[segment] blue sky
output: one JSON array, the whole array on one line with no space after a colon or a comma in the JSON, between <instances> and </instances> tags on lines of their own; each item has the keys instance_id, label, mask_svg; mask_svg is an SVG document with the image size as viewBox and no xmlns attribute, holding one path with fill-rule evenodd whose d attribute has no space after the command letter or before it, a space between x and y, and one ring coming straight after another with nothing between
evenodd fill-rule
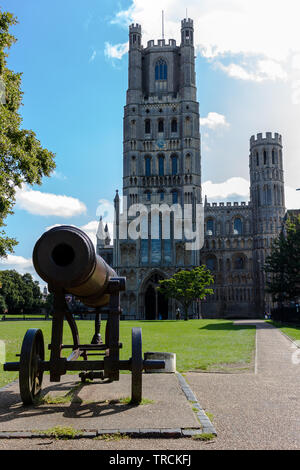
<instances>
[{"instance_id":1,"label":"blue sky","mask_svg":"<svg viewBox=\"0 0 300 470\"><path fill-rule=\"evenodd\" d=\"M22 86L24 95L22 111L23 127L34 130L42 144L56 154L56 173L50 178L44 178L42 186L33 188L25 187L18 191L14 215L7 218L7 233L20 241L14 253L0 263L2 269L11 268L32 272L31 255L35 241L45 229L56 224L72 224L84 228L94 240L99 214L111 223L111 205L116 189L122 190L122 153L123 107L125 103L127 83L127 54L128 24L135 21L142 25L144 46L149 39L161 38L161 12L164 8L166 38L175 38L179 43L180 21L187 13L194 21L195 32L197 85L201 117L203 193L211 200L248 200L249 175L248 170L249 140L252 134L269 131L282 133L283 139L287 207L299 208L300 193L294 190L300 186L300 135L299 131L300 105L300 35L297 21L300 11L298 0L189 0L155 0L148 2L141 0L85 0L44 1L30 0L0 0L1 9L14 13L20 22L11 31L19 40L11 49L8 62L9 68L23 73Z\"/></svg>"}]
</instances>

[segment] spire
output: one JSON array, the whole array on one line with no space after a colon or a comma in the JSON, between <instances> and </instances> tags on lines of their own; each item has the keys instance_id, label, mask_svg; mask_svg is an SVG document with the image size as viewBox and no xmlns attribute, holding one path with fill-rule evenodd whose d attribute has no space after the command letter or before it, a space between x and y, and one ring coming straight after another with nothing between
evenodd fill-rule
<instances>
[{"instance_id":1,"label":"spire","mask_svg":"<svg viewBox=\"0 0 300 470\"><path fill-rule=\"evenodd\" d=\"M105 244L106 246L110 245L111 239L107 223L105 226L104 233L105 231Z\"/></svg>"},{"instance_id":2,"label":"spire","mask_svg":"<svg viewBox=\"0 0 300 470\"><path fill-rule=\"evenodd\" d=\"M105 240L106 235L105 232L103 225L102 216L100 216L97 232L96 234L97 240L101 240L101 241Z\"/></svg>"},{"instance_id":3,"label":"spire","mask_svg":"<svg viewBox=\"0 0 300 470\"><path fill-rule=\"evenodd\" d=\"M120 198L119 199L118 188L116 191L116 195L114 199L114 202L118 202Z\"/></svg>"}]
</instances>

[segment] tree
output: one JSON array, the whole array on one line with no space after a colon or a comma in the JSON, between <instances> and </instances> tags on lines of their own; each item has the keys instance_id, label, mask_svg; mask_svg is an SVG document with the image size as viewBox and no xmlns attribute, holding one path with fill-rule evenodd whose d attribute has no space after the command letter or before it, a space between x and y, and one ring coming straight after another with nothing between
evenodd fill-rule
<instances>
[{"instance_id":1,"label":"tree","mask_svg":"<svg viewBox=\"0 0 300 470\"><path fill-rule=\"evenodd\" d=\"M34 132L30 130L21 129L22 119L19 113L19 109L22 104L21 73L15 73L8 69L6 60L8 56L6 51L16 42L16 38L9 33L9 28L17 23L17 19L9 12L0 11L0 135L0 257L6 256L7 252L13 252L13 247L18 243L15 239L7 237L3 229L5 217L13 213L12 209L15 201L16 188L25 183L32 185L41 183L43 176L49 176L55 167L54 154L42 147Z\"/></svg>"},{"instance_id":2,"label":"tree","mask_svg":"<svg viewBox=\"0 0 300 470\"><path fill-rule=\"evenodd\" d=\"M20 274L14 270L5 270L0 272L1 293L0 310L2 306L3 314L6 308L9 314L15 314L35 312L41 308L43 304L42 299L42 295L39 286L38 281L34 281L31 274L27 273L23 275Z\"/></svg>"},{"instance_id":3,"label":"tree","mask_svg":"<svg viewBox=\"0 0 300 470\"><path fill-rule=\"evenodd\" d=\"M287 218L285 230L282 230L278 237L273 241L270 254L266 259L264 269L267 274L266 287L267 292L271 293L273 300L281 304L285 301L295 301L300 295L300 215L296 216L291 216Z\"/></svg>"},{"instance_id":4,"label":"tree","mask_svg":"<svg viewBox=\"0 0 300 470\"><path fill-rule=\"evenodd\" d=\"M213 289L208 288L214 281L213 277L208 269L203 265L202 265L191 270L182 270L174 274L171 278L159 281L160 286L157 289L168 298L173 298L182 304L185 316L185 320L188 320L188 310L193 301L198 299L202 299L207 295L213 294Z\"/></svg>"},{"instance_id":5,"label":"tree","mask_svg":"<svg viewBox=\"0 0 300 470\"><path fill-rule=\"evenodd\" d=\"M1 294L0 297L0 314L2 314L6 313L7 309L7 305L6 304L3 296Z\"/></svg>"}]
</instances>

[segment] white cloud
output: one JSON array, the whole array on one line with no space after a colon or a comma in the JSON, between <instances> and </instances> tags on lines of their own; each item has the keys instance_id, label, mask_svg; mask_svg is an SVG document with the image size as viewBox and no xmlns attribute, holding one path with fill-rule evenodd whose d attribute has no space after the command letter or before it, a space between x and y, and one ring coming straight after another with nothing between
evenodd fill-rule
<instances>
[{"instance_id":1,"label":"white cloud","mask_svg":"<svg viewBox=\"0 0 300 470\"><path fill-rule=\"evenodd\" d=\"M46 284L37 274L34 268L33 263L31 258L26 258L22 256L8 254L6 258L0 258L0 270L13 270L17 271L21 276L27 273L31 274L34 280L39 282L40 289L43 290Z\"/></svg>"},{"instance_id":2,"label":"white cloud","mask_svg":"<svg viewBox=\"0 0 300 470\"><path fill-rule=\"evenodd\" d=\"M111 201L104 199L100 199L98 202L99 204L96 210L96 216L98 217L102 216L103 221L104 223L109 222L113 222L114 220L114 205Z\"/></svg>"},{"instance_id":3,"label":"white cloud","mask_svg":"<svg viewBox=\"0 0 300 470\"><path fill-rule=\"evenodd\" d=\"M105 47L104 52L106 57L113 59L121 59L128 51L128 42L124 43L121 43L113 45L108 42L105 42Z\"/></svg>"},{"instance_id":4,"label":"white cloud","mask_svg":"<svg viewBox=\"0 0 300 470\"><path fill-rule=\"evenodd\" d=\"M80 228L88 235L95 245L97 240L96 235L98 229L99 221L100 220L94 220L85 225L81 227ZM107 224L111 240L111 244L113 240L113 222L105 222L105 220L103 224L105 228L106 223Z\"/></svg>"},{"instance_id":5,"label":"white cloud","mask_svg":"<svg viewBox=\"0 0 300 470\"><path fill-rule=\"evenodd\" d=\"M209 202L221 202L225 200L236 201L243 201L248 202L250 198L249 190L250 186L250 182L246 179L241 177L233 177L221 183L214 183L211 181L206 181L202 183L202 190L203 198L206 194ZM285 184L285 201L286 209L299 209L300 205L300 191L296 191L296 189Z\"/></svg>"},{"instance_id":6,"label":"white cloud","mask_svg":"<svg viewBox=\"0 0 300 470\"><path fill-rule=\"evenodd\" d=\"M215 65L228 75L233 78L250 81L258 82L262 82L267 80L271 80L273 81L277 80L286 81L288 77L287 72L283 68L280 63L276 62L272 60L259 60L255 63L252 71L240 65L232 63L226 66L219 62Z\"/></svg>"},{"instance_id":7,"label":"white cloud","mask_svg":"<svg viewBox=\"0 0 300 470\"><path fill-rule=\"evenodd\" d=\"M16 202L18 206L32 214L45 216L72 217L86 212L86 207L79 199L68 196L45 193L30 189L25 185L20 189L16 189Z\"/></svg>"},{"instance_id":8,"label":"white cloud","mask_svg":"<svg viewBox=\"0 0 300 470\"><path fill-rule=\"evenodd\" d=\"M210 129L214 129L218 127L229 127L229 123L226 121L226 117L224 115L214 112L209 112L207 116L208 117L200 118L200 124L202 127L206 127Z\"/></svg>"},{"instance_id":9,"label":"white cloud","mask_svg":"<svg viewBox=\"0 0 300 470\"><path fill-rule=\"evenodd\" d=\"M132 6L129 7L128 10L124 10L117 12L114 18L109 22L112 24L117 24L124 27L128 27L129 25L132 21L132 15L134 8L133 4Z\"/></svg>"},{"instance_id":10,"label":"white cloud","mask_svg":"<svg viewBox=\"0 0 300 470\"><path fill-rule=\"evenodd\" d=\"M12 255L13 254L8 254L6 258L0 258L0 265L12 267L10 266L14 266L15 267L11 269L25 269L32 268L33 264L32 263L32 259L26 258L22 256Z\"/></svg>"},{"instance_id":11,"label":"white cloud","mask_svg":"<svg viewBox=\"0 0 300 470\"><path fill-rule=\"evenodd\" d=\"M221 183L214 183L211 181L207 181L202 183L202 193L204 197L206 195L210 202L218 201L222 201L229 198L237 195L245 201L249 201L249 181L244 178L240 177L233 177Z\"/></svg>"},{"instance_id":12,"label":"white cloud","mask_svg":"<svg viewBox=\"0 0 300 470\"><path fill-rule=\"evenodd\" d=\"M97 241L96 234L98 229L99 219L97 220L93 220L89 222L88 223L78 227L79 228L85 232L89 237L95 246ZM109 233L112 241L113 239L113 221L104 221L104 228L107 222ZM57 227L66 224L55 224L46 228L46 232L47 231L55 227ZM74 226L76 225L69 224L68 225L76 227Z\"/></svg>"},{"instance_id":13,"label":"white cloud","mask_svg":"<svg viewBox=\"0 0 300 470\"><path fill-rule=\"evenodd\" d=\"M188 9L188 16L194 20L196 50L209 59L222 59L226 56L238 56L243 57L244 66L240 64L241 69L237 69L231 64L229 70L236 78L247 79L258 81L268 79L286 79L286 72L285 68L289 59L300 54L300 30L299 26L300 4L299 0L242 0L189 0ZM162 34L161 19L161 11L164 10L165 26L165 37L173 38L180 42L180 20L186 16L185 7L181 0L153 0L149 3L142 0L133 0L127 10L117 11L111 23L127 27L131 23L138 23L142 25L143 43L146 44L149 39L161 38ZM122 58L120 44L114 45L106 43L109 47L108 51L116 58ZM249 71L246 66L250 58L255 70Z\"/></svg>"},{"instance_id":14,"label":"white cloud","mask_svg":"<svg viewBox=\"0 0 300 470\"><path fill-rule=\"evenodd\" d=\"M96 234L99 222L96 220L94 220L80 227L80 229L84 231L89 237L92 241L95 246L96 246Z\"/></svg>"}]
</instances>

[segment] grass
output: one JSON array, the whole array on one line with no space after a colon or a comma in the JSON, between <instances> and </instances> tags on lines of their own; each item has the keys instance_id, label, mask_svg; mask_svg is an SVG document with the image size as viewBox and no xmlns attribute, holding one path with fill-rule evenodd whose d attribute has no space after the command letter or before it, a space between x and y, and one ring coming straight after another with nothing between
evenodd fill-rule
<instances>
[{"instance_id":1,"label":"grass","mask_svg":"<svg viewBox=\"0 0 300 470\"><path fill-rule=\"evenodd\" d=\"M73 439L82 435L82 432L74 429L75 428L69 427L56 426L47 430L43 431L43 435L44 435L55 438L56 439Z\"/></svg>"},{"instance_id":2,"label":"grass","mask_svg":"<svg viewBox=\"0 0 300 470\"><path fill-rule=\"evenodd\" d=\"M71 390L64 395L59 395L53 396L50 394L48 394L44 396L39 399L39 404L59 404L78 403L82 403L82 401L77 395L83 386L82 384L78 384L70 389Z\"/></svg>"},{"instance_id":3,"label":"grass","mask_svg":"<svg viewBox=\"0 0 300 470\"><path fill-rule=\"evenodd\" d=\"M291 326L290 324L286 324L281 322L270 320L267 322L278 328L284 333L288 336L293 340L296 341L300 341L300 325Z\"/></svg>"},{"instance_id":4,"label":"grass","mask_svg":"<svg viewBox=\"0 0 300 470\"><path fill-rule=\"evenodd\" d=\"M197 434L192 436L192 439L197 440L205 441L209 441L215 438L216 436L214 434L208 433L203 433L201 434Z\"/></svg>"},{"instance_id":5,"label":"grass","mask_svg":"<svg viewBox=\"0 0 300 470\"><path fill-rule=\"evenodd\" d=\"M105 434L94 437L94 440L114 441L118 441L124 439L129 439L129 436L125 434L117 433L113 434Z\"/></svg>"},{"instance_id":6,"label":"grass","mask_svg":"<svg viewBox=\"0 0 300 470\"><path fill-rule=\"evenodd\" d=\"M186 321L120 321L120 340L123 344L120 354L120 359L129 359L131 355L131 331L133 327L142 327L143 352L171 352L176 353L176 367L179 372L183 372L191 370L216 370L219 366L222 370L227 365L243 368L249 366L253 357L255 341L255 326L245 325L233 325L233 321L221 320L194 320ZM49 360L50 353L47 347L51 338L51 322L40 320L34 321L0 321L0 340L5 341L6 355L6 362L13 362L19 361L15 354L20 353L22 341L28 328L39 328L43 331L45 343L45 360ZM94 330L93 321L78 320L77 324L79 331L81 344L90 343ZM0 387L18 378L18 372L4 372L1 367L0 374ZM66 321L65 323L63 343L68 344L72 343L71 333ZM104 338L105 322L102 322L101 333ZM62 350L65 357L70 354L71 350Z\"/></svg>"}]
</instances>

